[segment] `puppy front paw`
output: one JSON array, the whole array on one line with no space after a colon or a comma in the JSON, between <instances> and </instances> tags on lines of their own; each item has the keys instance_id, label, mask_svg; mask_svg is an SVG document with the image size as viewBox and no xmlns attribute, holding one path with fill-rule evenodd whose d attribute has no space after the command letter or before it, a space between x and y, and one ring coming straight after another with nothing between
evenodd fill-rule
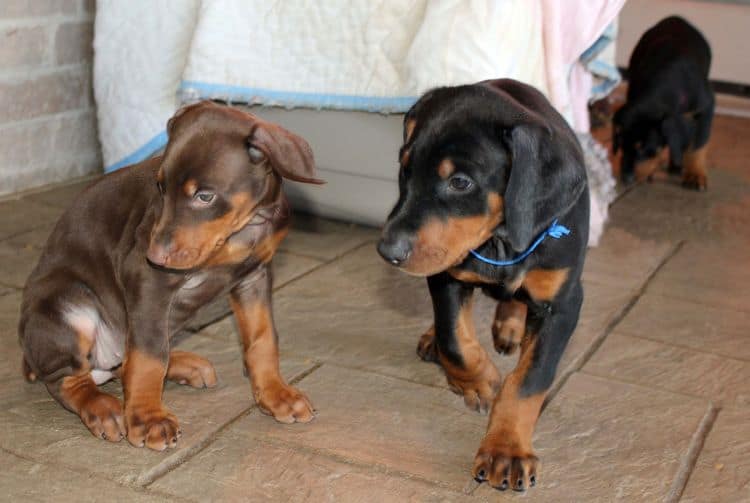
<instances>
[{"instance_id":1,"label":"puppy front paw","mask_svg":"<svg viewBox=\"0 0 750 503\"><path fill-rule=\"evenodd\" d=\"M523 491L536 485L539 461L532 451L522 449L513 440L512 435L498 435L488 434L482 442L475 458L472 476L479 482L488 481L490 485L496 489L503 491L510 488L516 491Z\"/></svg>"},{"instance_id":2,"label":"puppy front paw","mask_svg":"<svg viewBox=\"0 0 750 503\"><path fill-rule=\"evenodd\" d=\"M119 442L125 435L126 430L123 418L122 407L119 400L113 396L102 392L99 392L86 401L82 406L79 412L80 418L95 437L114 442Z\"/></svg>"},{"instance_id":3,"label":"puppy front paw","mask_svg":"<svg viewBox=\"0 0 750 503\"><path fill-rule=\"evenodd\" d=\"M145 446L156 451L162 451L166 449L175 447L182 433L179 427L177 418L163 407L153 408L142 408L137 407L130 409L126 409L127 440L135 447L141 447Z\"/></svg>"},{"instance_id":4,"label":"puppy front paw","mask_svg":"<svg viewBox=\"0 0 750 503\"><path fill-rule=\"evenodd\" d=\"M705 174L698 172L684 172L682 179L682 186L685 188L694 190L699 191L703 191L707 190L707 178Z\"/></svg>"},{"instance_id":5,"label":"puppy front paw","mask_svg":"<svg viewBox=\"0 0 750 503\"><path fill-rule=\"evenodd\" d=\"M519 321L515 319L509 319L504 321L498 320L494 321L491 329L492 333L494 347L498 353L510 355L514 353L519 346L525 332L525 323Z\"/></svg>"},{"instance_id":6,"label":"puppy front paw","mask_svg":"<svg viewBox=\"0 0 750 503\"><path fill-rule=\"evenodd\" d=\"M278 382L265 386L260 389L255 389L253 394L256 402L259 408L263 413L273 416L277 421L289 424L297 422L304 423L310 422L315 417L315 410L308 398L301 392L295 388L282 382Z\"/></svg>"},{"instance_id":7,"label":"puppy front paw","mask_svg":"<svg viewBox=\"0 0 750 503\"><path fill-rule=\"evenodd\" d=\"M437 362L437 356L436 347L434 342L435 336L434 324L420 337L417 348L417 354L423 361L432 362Z\"/></svg>"},{"instance_id":8,"label":"puppy front paw","mask_svg":"<svg viewBox=\"0 0 750 503\"><path fill-rule=\"evenodd\" d=\"M216 386L218 381L215 369L210 361L198 355L184 351L172 351L170 354L169 364L167 372L167 379L184 385L188 385L197 388L212 388Z\"/></svg>"},{"instance_id":9,"label":"puppy front paw","mask_svg":"<svg viewBox=\"0 0 750 503\"><path fill-rule=\"evenodd\" d=\"M495 318L492 325L492 333L494 346L497 352L501 354L513 354L520 345L525 333L526 325L527 308L525 304L515 300L511 301L499 302L496 311Z\"/></svg>"},{"instance_id":10,"label":"puppy front paw","mask_svg":"<svg viewBox=\"0 0 750 503\"><path fill-rule=\"evenodd\" d=\"M502 383L500 373L483 349L483 358L468 371L456 368L445 363L442 365L445 371L448 384L453 392L463 396L465 405L471 410L483 413L488 412Z\"/></svg>"}]
</instances>

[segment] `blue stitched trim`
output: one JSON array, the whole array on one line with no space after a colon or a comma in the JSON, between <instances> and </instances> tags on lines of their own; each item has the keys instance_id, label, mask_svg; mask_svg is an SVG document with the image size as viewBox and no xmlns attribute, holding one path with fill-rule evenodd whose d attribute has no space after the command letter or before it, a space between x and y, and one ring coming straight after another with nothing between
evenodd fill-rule
<instances>
[{"instance_id":1,"label":"blue stitched trim","mask_svg":"<svg viewBox=\"0 0 750 503\"><path fill-rule=\"evenodd\" d=\"M278 91L273 90L185 80L180 83L180 91L194 99L220 99L226 101L270 106L299 107L320 109L355 110L384 113L397 113L406 112L417 101L418 97L384 97ZM166 145L167 141L166 131L162 131L135 151L109 166L105 167L105 172L110 172L147 159Z\"/></svg>"},{"instance_id":2,"label":"blue stitched trim","mask_svg":"<svg viewBox=\"0 0 750 503\"><path fill-rule=\"evenodd\" d=\"M231 102L238 102L270 106L299 107L321 109L355 110L385 113L396 113L405 112L417 101L418 97L386 97L315 93L311 93L265 89L195 81L185 80L180 83L180 91L193 99L205 98L210 99L220 99Z\"/></svg>"},{"instance_id":3,"label":"blue stitched trim","mask_svg":"<svg viewBox=\"0 0 750 503\"><path fill-rule=\"evenodd\" d=\"M135 151L120 160L109 166L105 167L105 172L108 173L129 165L137 163L149 158L155 153L165 147L168 139L166 131L162 131L152 138L146 143Z\"/></svg>"}]
</instances>

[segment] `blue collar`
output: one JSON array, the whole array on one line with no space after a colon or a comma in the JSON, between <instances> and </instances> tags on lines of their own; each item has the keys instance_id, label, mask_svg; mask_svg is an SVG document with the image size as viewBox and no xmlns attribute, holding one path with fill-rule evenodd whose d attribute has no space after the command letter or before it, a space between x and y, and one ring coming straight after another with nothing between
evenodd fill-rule
<instances>
[{"instance_id":1,"label":"blue collar","mask_svg":"<svg viewBox=\"0 0 750 503\"><path fill-rule=\"evenodd\" d=\"M513 259L501 261L494 260L484 257L474 250L470 250L470 253L479 260L488 264L496 266L510 266L521 262L527 258L544 240L548 235L556 239L558 239L565 235L570 234L571 230L564 226L559 224L556 218L548 228L530 245L528 249Z\"/></svg>"}]
</instances>

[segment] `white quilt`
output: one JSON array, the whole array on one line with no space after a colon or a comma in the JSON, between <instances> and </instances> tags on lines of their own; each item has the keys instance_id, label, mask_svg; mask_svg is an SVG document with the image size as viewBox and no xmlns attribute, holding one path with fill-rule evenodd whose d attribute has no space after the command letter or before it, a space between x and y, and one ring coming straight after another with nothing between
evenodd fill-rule
<instances>
[{"instance_id":1,"label":"white quilt","mask_svg":"<svg viewBox=\"0 0 750 503\"><path fill-rule=\"evenodd\" d=\"M98 0L95 43L95 89L104 159L107 172L148 157L165 144L164 124L182 102L203 98L268 105L374 111L386 113L406 111L421 93L434 86L467 83L500 76L515 78L547 91L540 3L532 0L328 0L324 2L249 0Z\"/></svg>"},{"instance_id":2,"label":"white quilt","mask_svg":"<svg viewBox=\"0 0 750 503\"><path fill-rule=\"evenodd\" d=\"M514 0L282 0L98 0L95 30L94 88L106 172L146 159L166 145L165 123L180 105L203 98L260 105L355 110L385 113L405 112L424 91L437 86L461 84L502 77L514 78L540 88L579 133L588 131L586 100L590 97L591 79L577 60L616 15L624 0ZM586 156L590 179L604 181L592 189L591 245L598 242L614 192L610 164L592 144Z\"/></svg>"}]
</instances>

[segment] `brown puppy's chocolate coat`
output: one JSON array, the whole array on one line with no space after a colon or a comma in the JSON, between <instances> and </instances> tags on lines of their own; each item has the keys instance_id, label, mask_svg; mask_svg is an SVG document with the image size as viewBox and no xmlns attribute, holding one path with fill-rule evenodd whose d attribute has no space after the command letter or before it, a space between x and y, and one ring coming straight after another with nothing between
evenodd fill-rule
<instances>
[{"instance_id":1,"label":"brown puppy's chocolate coat","mask_svg":"<svg viewBox=\"0 0 750 503\"><path fill-rule=\"evenodd\" d=\"M281 177L316 184L312 154L307 142L293 134L241 111L205 102L180 109L167 125L170 140L163 155L107 175L86 190L58 222L24 291L19 334L24 353L23 370L28 380L40 379L63 406L77 414L94 435L116 442L126 435L131 444L159 450L175 445L181 433L176 418L161 403L165 378L196 387L213 387L217 376L210 362L192 353L170 350L170 340L201 306L229 292L244 346L244 359L260 409L284 422L311 421L314 410L305 396L285 382L279 371L277 340L271 313L271 259L288 229L289 208L281 190ZM97 385L114 377L121 377L125 396L124 410L117 399L99 390Z\"/></svg>"}]
</instances>

